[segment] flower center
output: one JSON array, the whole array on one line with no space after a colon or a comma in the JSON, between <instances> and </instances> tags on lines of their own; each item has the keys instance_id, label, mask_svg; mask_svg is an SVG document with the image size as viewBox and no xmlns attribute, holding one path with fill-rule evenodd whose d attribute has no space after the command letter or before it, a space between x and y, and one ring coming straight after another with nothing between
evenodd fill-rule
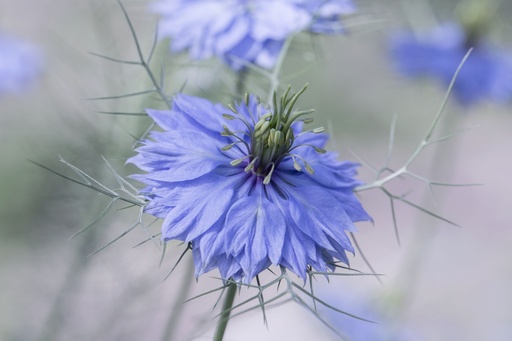
<instances>
[{"instance_id":1,"label":"flower center","mask_svg":"<svg viewBox=\"0 0 512 341\"><path fill-rule=\"evenodd\" d=\"M234 137L235 141L222 149L227 150L240 143L246 146L247 156L231 161L231 166L238 166L245 160L249 161L245 168L245 172L251 172L256 175L264 178L263 183L266 184L270 183L272 175L281 162L288 157L292 158L294 167L298 171L302 171L303 166L309 174L313 174L314 170L299 154L290 153L295 149L302 146L309 146L317 152L323 154L327 152L323 149L309 144L302 144L294 145L295 137L309 132L318 133L324 132L324 128L318 128L300 133L296 136L292 124L299 121L310 123L314 119L302 117L314 113L314 109L297 111L293 110L295 103L307 88L307 84L298 92L291 95L289 86L278 102L276 91L273 96L273 109L269 112L259 116L257 121L251 125L239 112L233 105L228 106L238 117L227 114L222 115L229 120L240 119L248 127L248 141L232 132L225 125L222 135ZM250 111L250 96L245 95L245 105Z\"/></svg>"}]
</instances>

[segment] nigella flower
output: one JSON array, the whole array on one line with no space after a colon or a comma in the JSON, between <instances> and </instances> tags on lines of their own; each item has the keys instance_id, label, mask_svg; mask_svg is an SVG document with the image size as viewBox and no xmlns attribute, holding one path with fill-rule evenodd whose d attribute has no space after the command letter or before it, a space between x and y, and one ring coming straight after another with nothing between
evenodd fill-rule
<instances>
[{"instance_id":1,"label":"nigella flower","mask_svg":"<svg viewBox=\"0 0 512 341\"><path fill-rule=\"evenodd\" d=\"M395 36L392 41L391 52L398 68L404 75L412 77L423 76L430 76L441 81L443 85L448 86L458 66L470 48L475 47L463 66L453 87L453 93L458 101L462 104L471 104L484 99L500 102L510 101L512 97L512 53L495 49L480 39L476 41L463 30L458 24L447 24L437 28L421 37L416 38L412 34L404 33Z\"/></svg>"},{"instance_id":2,"label":"nigella flower","mask_svg":"<svg viewBox=\"0 0 512 341\"><path fill-rule=\"evenodd\" d=\"M374 341L419 341L425 339L415 329L413 325L409 325L403 321L399 320L390 307L384 306L380 300L370 299L366 296L359 295L353 290L346 290L350 288L340 287L334 288L330 287L328 291L324 290L330 298L325 300L331 305L347 313L343 314L328 308L323 308L322 311L334 329L349 340L354 341L365 341L369 340ZM350 292L350 295L343 294L333 295L334 292L343 293ZM352 317L356 315L359 319Z\"/></svg>"},{"instance_id":3,"label":"nigella flower","mask_svg":"<svg viewBox=\"0 0 512 341\"><path fill-rule=\"evenodd\" d=\"M19 93L26 90L34 81L39 76L41 69L41 57L39 51L34 46L3 33L0 33L0 96L4 94Z\"/></svg>"},{"instance_id":4,"label":"nigella flower","mask_svg":"<svg viewBox=\"0 0 512 341\"><path fill-rule=\"evenodd\" d=\"M358 164L337 161L336 154L326 152L323 148L328 139L321 129L303 130L304 123L312 120L303 117L313 111L293 111L293 106L302 91L291 96L289 89L280 100L275 98L272 110L267 109L253 96L246 96L244 102L228 108L200 98L183 95L176 96L171 111L147 110L148 115L165 131L155 132L137 150L138 154L128 161L146 172L132 177L148 185L141 193L149 200L146 212L163 219L162 238L164 242L174 239L191 243L197 277L217 267L224 279L242 280L248 283L257 275L271 265L283 266L304 279L309 267L323 272L334 269L334 262L339 260L348 263L346 252L354 252L346 232L355 230L353 222L371 219L361 206L352 189L361 183L354 178Z\"/></svg>"},{"instance_id":5,"label":"nigella flower","mask_svg":"<svg viewBox=\"0 0 512 341\"><path fill-rule=\"evenodd\" d=\"M304 0L302 1L296 1L303 8L313 15L313 19L308 31L315 33L321 33L325 34L330 33L341 33L345 31L341 21L341 16L356 13L356 7L351 0L323 0L311 1Z\"/></svg>"},{"instance_id":6,"label":"nigella flower","mask_svg":"<svg viewBox=\"0 0 512 341\"><path fill-rule=\"evenodd\" d=\"M355 12L355 8L351 0L319 0L313 1L295 0L161 0L152 5L151 9L162 16L159 26L159 35L172 38L172 50L177 51L188 49L192 59L196 60L217 57L225 62L235 70L239 70L248 64L255 64L263 68L269 69L273 67L286 39L295 33L306 30L316 33L335 33L344 32L339 17Z\"/></svg>"}]
</instances>

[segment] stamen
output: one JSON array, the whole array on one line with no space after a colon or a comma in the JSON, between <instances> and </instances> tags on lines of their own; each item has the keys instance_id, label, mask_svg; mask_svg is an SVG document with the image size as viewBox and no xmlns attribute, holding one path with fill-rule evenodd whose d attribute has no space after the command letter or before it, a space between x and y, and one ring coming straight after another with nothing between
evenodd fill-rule
<instances>
[{"instance_id":1,"label":"stamen","mask_svg":"<svg viewBox=\"0 0 512 341\"><path fill-rule=\"evenodd\" d=\"M223 127L224 131L222 132L221 133L222 136L230 136L234 135L234 133L230 131L228 127L225 125L223 125Z\"/></svg>"},{"instance_id":2,"label":"stamen","mask_svg":"<svg viewBox=\"0 0 512 341\"><path fill-rule=\"evenodd\" d=\"M229 144L221 148L221 150L226 151L231 149L235 144L236 143L233 143Z\"/></svg>"},{"instance_id":3,"label":"stamen","mask_svg":"<svg viewBox=\"0 0 512 341\"><path fill-rule=\"evenodd\" d=\"M269 172L265 177L263 183L263 184L268 185L270 183L271 179L271 177L275 168L275 164L273 163L271 163L271 168Z\"/></svg>"},{"instance_id":4,"label":"stamen","mask_svg":"<svg viewBox=\"0 0 512 341\"><path fill-rule=\"evenodd\" d=\"M282 132L278 130L271 135L274 135L274 139L273 139L276 146L280 146L284 145L284 141L282 137Z\"/></svg>"},{"instance_id":5,"label":"stamen","mask_svg":"<svg viewBox=\"0 0 512 341\"><path fill-rule=\"evenodd\" d=\"M223 118L227 119L228 120L234 120L235 118L235 117L229 114L222 114Z\"/></svg>"},{"instance_id":6,"label":"stamen","mask_svg":"<svg viewBox=\"0 0 512 341\"><path fill-rule=\"evenodd\" d=\"M325 149L313 146L315 151L316 152L320 154L325 154L328 152Z\"/></svg>"},{"instance_id":7,"label":"stamen","mask_svg":"<svg viewBox=\"0 0 512 341\"><path fill-rule=\"evenodd\" d=\"M256 157L246 166L247 167L243 170L247 173L254 169L254 166L258 159L258 157Z\"/></svg>"},{"instance_id":8,"label":"stamen","mask_svg":"<svg viewBox=\"0 0 512 341\"><path fill-rule=\"evenodd\" d=\"M232 105L234 104L228 104L228 107L233 113L238 114L238 113L237 109Z\"/></svg>"},{"instance_id":9,"label":"stamen","mask_svg":"<svg viewBox=\"0 0 512 341\"><path fill-rule=\"evenodd\" d=\"M315 174L314 173L314 170L309 164L305 162L305 167L307 172L311 175Z\"/></svg>"},{"instance_id":10,"label":"stamen","mask_svg":"<svg viewBox=\"0 0 512 341\"><path fill-rule=\"evenodd\" d=\"M302 167L300 166L296 160L297 159L293 156L291 156L293 160L293 165L295 169L299 172L301 172L302 171Z\"/></svg>"},{"instance_id":11,"label":"stamen","mask_svg":"<svg viewBox=\"0 0 512 341\"><path fill-rule=\"evenodd\" d=\"M230 163L232 166L237 166L242 163L242 161L248 158L252 157L252 155L248 155L246 156L245 156L241 158L232 160Z\"/></svg>"},{"instance_id":12,"label":"stamen","mask_svg":"<svg viewBox=\"0 0 512 341\"><path fill-rule=\"evenodd\" d=\"M290 149L289 151L291 151L297 148L305 146L313 148L315 151L316 152L320 154L324 154L328 152L324 149L319 147L317 147L311 144L299 144Z\"/></svg>"},{"instance_id":13,"label":"stamen","mask_svg":"<svg viewBox=\"0 0 512 341\"><path fill-rule=\"evenodd\" d=\"M264 121L260 128L258 129L255 128L255 137L258 138L258 137L263 135L266 131L270 125L270 122L268 121Z\"/></svg>"},{"instance_id":14,"label":"stamen","mask_svg":"<svg viewBox=\"0 0 512 341\"><path fill-rule=\"evenodd\" d=\"M233 132L224 124L222 135L231 137L239 140L223 147L222 150L229 150L237 143L243 142L247 148L247 156L231 161L231 165L238 166L246 159L251 159L244 169L247 173L251 172L257 176L265 177L262 183L266 185L270 183L274 172L284 158L289 157L293 158L293 166L296 171L302 172L304 168L307 173L314 174L314 169L299 155L290 153L293 149L303 146L312 147L319 155L327 152L322 148L309 144L294 145L296 137L308 132L316 134L326 131L322 127L303 132L296 136L292 127L293 123L299 121L306 123L312 123L313 118L302 118L314 112L314 110L304 110L294 111L294 107L299 98L307 88L308 84L296 93L292 93L290 85L279 99L276 90L273 94L272 99L273 106L270 112L261 115L257 112L252 112L249 106L252 99L247 93L244 97L244 103L247 108L252 119L251 125L247 122L246 117L236 110L235 106L231 105L228 107L237 115L223 114L224 118L228 120L240 119L245 124L248 130L244 132ZM248 135L249 140L242 138L242 134Z\"/></svg>"}]
</instances>

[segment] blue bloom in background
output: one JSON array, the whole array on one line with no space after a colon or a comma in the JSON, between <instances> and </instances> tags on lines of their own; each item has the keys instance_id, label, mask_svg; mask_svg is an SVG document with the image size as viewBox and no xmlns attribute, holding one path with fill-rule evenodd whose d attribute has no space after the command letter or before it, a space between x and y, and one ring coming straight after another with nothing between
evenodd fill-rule
<instances>
[{"instance_id":1,"label":"blue bloom in background","mask_svg":"<svg viewBox=\"0 0 512 341\"><path fill-rule=\"evenodd\" d=\"M390 310L382 306L382 302L361 295L352 290L344 287L330 288L324 291L331 299L324 299L329 304L351 315L367 320L368 321L361 320L324 307L322 309L330 325L342 335L351 341L420 341L424 339L414 328L414 326L399 320L392 314ZM334 296L336 292L341 294Z\"/></svg>"},{"instance_id":2,"label":"blue bloom in background","mask_svg":"<svg viewBox=\"0 0 512 341\"><path fill-rule=\"evenodd\" d=\"M437 28L421 37L417 38L409 33L401 33L393 37L391 45L391 52L397 67L404 75L412 77L425 76L430 76L441 81L443 85L448 86L458 66L471 46L474 49L462 68L454 85L453 92L456 99L463 105L469 105L485 99L498 102L506 102L512 100L512 53L507 51L500 51L483 41L470 41L461 27L456 24L447 24Z\"/></svg>"},{"instance_id":3,"label":"blue bloom in background","mask_svg":"<svg viewBox=\"0 0 512 341\"><path fill-rule=\"evenodd\" d=\"M309 13L313 15L312 22L309 28L310 32L322 34L335 33L341 33L345 31L341 21L341 16L356 13L356 7L352 1L346 0L326 0L322 1L316 0L318 1L296 1L294 2L299 3L302 8L306 9Z\"/></svg>"},{"instance_id":4,"label":"blue bloom in background","mask_svg":"<svg viewBox=\"0 0 512 341\"><path fill-rule=\"evenodd\" d=\"M0 95L21 93L27 90L33 82L37 79L41 72L42 64L42 58L38 49L31 45L6 34L0 32Z\"/></svg>"},{"instance_id":5,"label":"blue bloom in background","mask_svg":"<svg viewBox=\"0 0 512 341\"><path fill-rule=\"evenodd\" d=\"M162 238L164 242L174 239L191 243L196 269L196 277L218 267L222 277L248 283L257 275L271 265L282 265L304 279L309 266L319 271L335 270L333 263L339 260L348 263L346 251L355 252L345 231L355 231L353 221L372 220L362 207L352 190L361 183L355 178L358 163L337 161L336 154L327 152L323 149L328 137L321 130L303 131L304 117L312 111L292 111L292 107L300 92L290 97L288 91L273 111L264 108L254 96L246 97L245 101L229 109L219 104L213 104L205 99L183 95L176 96L171 111L147 110L148 115L165 131L155 132L137 150L138 154L128 161L147 173L132 176L147 185L141 192L149 201L146 212L163 219Z\"/></svg>"},{"instance_id":6,"label":"blue bloom in background","mask_svg":"<svg viewBox=\"0 0 512 341\"><path fill-rule=\"evenodd\" d=\"M159 31L160 37L170 37L172 41L172 50L177 51L189 50L191 59L198 60L216 57L222 60L235 70L239 70L251 63L268 70L273 67L286 39L293 34L306 30L316 33L337 33L344 32L339 17L355 12L355 7L351 0L327 0L322 1L288 0L161 0L152 4L151 9L160 15Z\"/></svg>"}]
</instances>

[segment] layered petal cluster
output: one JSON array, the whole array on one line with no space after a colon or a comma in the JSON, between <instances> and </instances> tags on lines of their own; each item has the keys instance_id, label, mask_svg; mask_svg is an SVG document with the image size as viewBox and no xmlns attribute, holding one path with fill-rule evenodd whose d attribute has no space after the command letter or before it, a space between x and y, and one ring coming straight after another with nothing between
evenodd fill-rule
<instances>
[{"instance_id":1,"label":"layered petal cluster","mask_svg":"<svg viewBox=\"0 0 512 341\"><path fill-rule=\"evenodd\" d=\"M132 176L148 186L140 192L149 200L146 212L163 219L162 234L163 241L178 240L191 243L197 276L217 268L225 280L231 278L248 282L271 265L281 265L305 279L308 266L320 271L332 270L336 261L348 262L346 252L354 251L346 232L356 230L352 222L371 219L360 204L352 189L361 183L355 179L357 163L337 161L336 155L321 149L328 139L324 133L301 133L304 123L300 121L271 127L277 117L261 106L255 97L247 97L244 102L229 109L219 104L213 104L205 99L178 94L170 111L147 110L148 114L164 131L154 132L137 150L138 154L128 161L147 173Z\"/></svg>"},{"instance_id":2,"label":"layered petal cluster","mask_svg":"<svg viewBox=\"0 0 512 341\"><path fill-rule=\"evenodd\" d=\"M39 50L35 47L12 36L0 32L0 95L20 93L26 90L34 81L40 75L42 67L42 59Z\"/></svg>"},{"instance_id":3,"label":"layered petal cluster","mask_svg":"<svg viewBox=\"0 0 512 341\"><path fill-rule=\"evenodd\" d=\"M273 67L286 39L295 33L306 30L316 33L335 33L344 32L339 17L356 12L352 0L189 0L161 0L152 4L151 10L160 15L159 36L172 38L172 49L176 51L189 50L191 58L195 60L217 57L237 71L249 64L255 64L263 68L269 69Z\"/></svg>"},{"instance_id":4,"label":"layered petal cluster","mask_svg":"<svg viewBox=\"0 0 512 341\"><path fill-rule=\"evenodd\" d=\"M470 48L475 48L463 66L454 85L453 93L458 101L465 106L485 99L498 102L504 102L512 100L512 52L498 50L483 41L474 42L470 41L461 27L456 24L445 24L420 37L416 37L410 33L402 33L397 35L392 39L391 52L397 67L404 75L412 77L429 76L439 80L444 86L448 86L457 68Z\"/></svg>"}]
</instances>

